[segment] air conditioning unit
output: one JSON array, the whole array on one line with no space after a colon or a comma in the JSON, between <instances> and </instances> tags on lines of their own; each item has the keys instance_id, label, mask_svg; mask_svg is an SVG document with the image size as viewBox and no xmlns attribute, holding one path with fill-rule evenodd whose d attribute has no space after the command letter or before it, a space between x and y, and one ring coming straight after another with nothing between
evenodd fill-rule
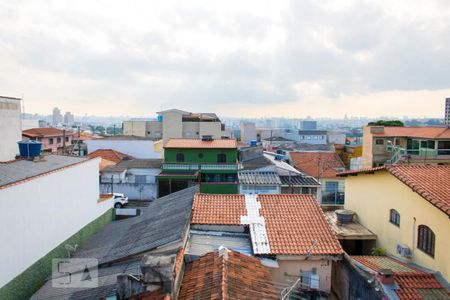
<instances>
[{"instance_id":1,"label":"air conditioning unit","mask_svg":"<svg viewBox=\"0 0 450 300\"><path fill-rule=\"evenodd\" d=\"M407 245L403 244L397 244L397 249L396 247L397 253L403 257L411 257L412 255L411 250Z\"/></svg>"}]
</instances>

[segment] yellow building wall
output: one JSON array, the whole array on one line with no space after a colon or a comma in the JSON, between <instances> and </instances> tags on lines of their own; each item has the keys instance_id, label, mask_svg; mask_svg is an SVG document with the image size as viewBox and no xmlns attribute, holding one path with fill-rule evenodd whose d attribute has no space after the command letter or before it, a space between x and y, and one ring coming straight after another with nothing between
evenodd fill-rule
<instances>
[{"instance_id":1,"label":"yellow building wall","mask_svg":"<svg viewBox=\"0 0 450 300\"><path fill-rule=\"evenodd\" d=\"M406 185L385 170L374 174L362 174L346 177L345 189L346 193L345 208L356 212L358 221L377 235L377 246L383 248L391 255L401 258L396 252L396 247L398 243L406 244L413 252L413 257L409 261L433 270L441 272L448 282L450 278L450 221L448 216L412 190ZM434 258L417 248L418 225L427 225L435 233L435 254ZM400 228L389 222L390 208L398 211L400 215Z\"/></svg>"}]
</instances>

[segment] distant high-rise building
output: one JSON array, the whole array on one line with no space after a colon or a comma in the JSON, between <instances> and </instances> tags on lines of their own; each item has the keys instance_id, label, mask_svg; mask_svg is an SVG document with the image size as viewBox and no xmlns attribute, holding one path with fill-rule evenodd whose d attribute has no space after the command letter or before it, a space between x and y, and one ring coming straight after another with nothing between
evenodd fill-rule
<instances>
[{"instance_id":1,"label":"distant high-rise building","mask_svg":"<svg viewBox=\"0 0 450 300\"><path fill-rule=\"evenodd\" d=\"M445 115L444 122L446 125L450 125L450 98L446 98L445 105Z\"/></svg>"},{"instance_id":2,"label":"distant high-rise building","mask_svg":"<svg viewBox=\"0 0 450 300\"><path fill-rule=\"evenodd\" d=\"M63 117L59 108L55 107L53 110L52 117L52 125L56 126L57 125L62 123L63 121Z\"/></svg>"},{"instance_id":3,"label":"distant high-rise building","mask_svg":"<svg viewBox=\"0 0 450 300\"><path fill-rule=\"evenodd\" d=\"M74 115L70 112L66 112L64 116L64 124L69 126L74 124Z\"/></svg>"},{"instance_id":4,"label":"distant high-rise building","mask_svg":"<svg viewBox=\"0 0 450 300\"><path fill-rule=\"evenodd\" d=\"M304 120L300 122L300 129L303 130L317 130L317 121L311 120Z\"/></svg>"}]
</instances>

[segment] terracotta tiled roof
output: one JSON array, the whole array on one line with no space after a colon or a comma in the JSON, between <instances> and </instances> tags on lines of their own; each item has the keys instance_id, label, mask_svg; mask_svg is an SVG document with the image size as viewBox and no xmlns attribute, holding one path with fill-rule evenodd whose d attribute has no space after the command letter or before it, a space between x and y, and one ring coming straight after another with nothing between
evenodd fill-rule
<instances>
[{"instance_id":1,"label":"terracotta tiled roof","mask_svg":"<svg viewBox=\"0 0 450 300\"><path fill-rule=\"evenodd\" d=\"M375 272L377 272L381 269L391 269L394 274L394 278L400 289L396 293L400 300L425 299L449 299L450 295L434 276L433 274L424 272L414 267L387 256L351 256L353 260Z\"/></svg>"},{"instance_id":2,"label":"terracotta tiled roof","mask_svg":"<svg viewBox=\"0 0 450 300\"><path fill-rule=\"evenodd\" d=\"M201 148L211 148L232 149L237 148L237 143L235 139L215 139L211 141L204 141L200 139L182 139L172 138L165 144L164 148L192 148L196 149Z\"/></svg>"},{"instance_id":3,"label":"terracotta tiled roof","mask_svg":"<svg viewBox=\"0 0 450 300\"><path fill-rule=\"evenodd\" d=\"M56 128L31 128L33 129L22 130L22 135L29 137L38 137L57 136L62 136L64 131ZM72 135L73 135L73 133L69 131L64 132L67 136Z\"/></svg>"},{"instance_id":4,"label":"terracotta tiled roof","mask_svg":"<svg viewBox=\"0 0 450 300\"><path fill-rule=\"evenodd\" d=\"M261 203L260 215L264 217L270 248L270 254L314 255L335 254L341 254L343 251L322 210L313 196L298 194L273 194L271 195L258 195L257 201ZM196 194L194 199L192 224L241 225L241 216L247 215L247 212L244 195L226 195Z\"/></svg>"},{"instance_id":5,"label":"terracotta tiled roof","mask_svg":"<svg viewBox=\"0 0 450 300\"><path fill-rule=\"evenodd\" d=\"M373 133L373 136L380 137L380 136L389 137L406 137L429 138L443 138L445 139L450 138L450 129L446 127L384 127L384 132L380 133Z\"/></svg>"},{"instance_id":6,"label":"terracotta tiled roof","mask_svg":"<svg viewBox=\"0 0 450 300\"><path fill-rule=\"evenodd\" d=\"M127 155L118 151L111 149L99 149L87 155L87 157L91 158L100 157L103 159L117 163L121 161L125 158L129 158L131 157Z\"/></svg>"},{"instance_id":7,"label":"terracotta tiled roof","mask_svg":"<svg viewBox=\"0 0 450 300\"><path fill-rule=\"evenodd\" d=\"M261 265L259 259L239 253L230 251L224 253L227 249L222 249L218 251L209 253L190 263L186 264L184 276L179 294L178 299L183 300L238 299L242 300L265 299L279 299L272 284L272 277L268 268Z\"/></svg>"},{"instance_id":8,"label":"terracotta tiled roof","mask_svg":"<svg viewBox=\"0 0 450 300\"><path fill-rule=\"evenodd\" d=\"M290 155L293 164L296 168L305 173L311 176L318 178L334 178L338 172L336 169L339 168L345 168L343 163L339 156L334 152L322 152L318 151L316 152L291 152Z\"/></svg>"},{"instance_id":9,"label":"terracotta tiled roof","mask_svg":"<svg viewBox=\"0 0 450 300\"><path fill-rule=\"evenodd\" d=\"M450 215L450 165L444 165L430 166L428 165L388 165L386 166L340 173L339 176L357 175L363 173L369 174L374 172L386 170L428 201L448 215Z\"/></svg>"}]
</instances>

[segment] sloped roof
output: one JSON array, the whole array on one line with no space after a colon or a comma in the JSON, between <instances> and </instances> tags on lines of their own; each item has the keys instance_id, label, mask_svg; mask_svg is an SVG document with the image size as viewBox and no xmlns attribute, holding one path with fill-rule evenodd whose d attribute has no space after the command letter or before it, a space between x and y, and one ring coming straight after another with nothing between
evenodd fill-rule
<instances>
[{"instance_id":1,"label":"sloped roof","mask_svg":"<svg viewBox=\"0 0 450 300\"><path fill-rule=\"evenodd\" d=\"M446 127L408 127L390 126L392 127L386 126L388 127L384 127L384 132L376 133L372 133L373 136L378 137L406 137L427 138L441 138L446 139L450 138L450 128Z\"/></svg>"},{"instance_id":2,"label":"sloped roof","mask_svg":"<svg viewBox=\"0 0 450 300\"><path fill-rule=\"evenodd\" d=\"M264 218L270 246L270 254L315 255L342 254L343 251L322 210L313 196L298 194L273 194L269 195L257 195L257 200L261 206L259 213ZM198 193L195 197L193 207L193 213L191 224L208 225L242 225L241 216L248 215L244 195L225 195L203 194Z\"/></svg>"},{"instance_id":3,"label":"sloped roof","mask_svg":"<svg viewBox=\"0 0 450 300\"><path fill-rule=\"evenodd\" d=\"M121 161L115 165L108 166L103 169L104 172L122 172L128 169L134 169L132 168L141 169L161 169L162 159L126 159Z\"/></svg>"},{"instance_id":4,"label":"sloped roof","mask_svg":"<svg viewBox=\"0 0 450 300\"><path fill-rule=\"evenodd\" d=\"M386 165L386 166L339 173L338 176L343 176L363 174L371 174L378 171L387 171L408 186L415 192L444 212L450 216L450 165L438 165L434 166L428 165Z\"/></svg>"},{"instance_id":5,"label":"sloped roof","mask_svg":"<svg viewBox=\"0 0 450 300\"><path fill-rule=\"evenodd\" d=\"M310 176L294 175L296 176L280 176L280 178L282 185L286 185L305 186L320 186L320 184L314 177Z\"/></svg>"},{"instance_id":6,"label":"sloped roof","mask_svg":"<svg viewBox=\"0 0 450 300\"><path fill-rule=\"evenodd\" d=\"M183 300L237 299L243 300L264 299L280 299L272 283L272 277L269 269L261 264L258 258L235 252L222 248L221 250L209 253L192 262L187 263L178 299Z\"/></svg>"},{"instance_id":7,"label":"sloped roof","mask_svg":"<svg viewBox=\"0 0 450 300\"><path fill-rule=\"evenodd\" d=\"M395 291L400 300L433 299L449 299L450 295L442 285L438 281L433 274L422 271L388 256L352 256L351 258L358 263L371 270L377 272L381 269L390 269L394 274L394 278L400 289Z\"/></svg>"},{"instance_id":8,"label":"sloped roof","mask_svg":"<svg viewBox=\"0 0 450 300\"><path fill-rule=\"evenodd\" d=\"M241 165L242 164L244 170L253 170L261 168L264 168L269 166L273 166L272 162L267 158L263 155L260 156L252 159L242 161Z\"/></svg>"},{"instance_id":9,"label":"sloped roof","mask_svg":"<svg viewBox=\"0 0 450 300\"><path fill-rule=\"evenodd\" d=\"M50 127L48 128L34 128L21 131L23 136L32 137L39 137L58 136L63 136L63 130L62 130L55 128ZM71 132L66 130L65 134L68 136L74 134Z\"/></svg>"},{"instance_id":10,"label":"sloped roof","mask_svg":"<svg viewBox=\"0 0 450 300\"><path fill-rule=\"evenodd\" d=\"M42 288L35 293L31 299L97 299L115 295L117 290L117 275L122 274L140 275L142 258L151 251L160 249L169 244L173 250L173 257L176 258L188 228L194 194L198 191L198 187L194 186L171 194L153 201L148 207L140 208L142 212L140 216L113 222L107 224L95 234L75 253L74 258L94 258L98 260L99 266L99 287L91 289L64 289L52 287L51 277ZM175 258L172 263L174 270L177 263Z\"/></svg>"},{"instance_id":11,"label":"sloped roof","mask_svg":"<svg viewBox=\"0 0 450 300\"><path fill-rule=\"evenodd\" d=\"M47 175L54 172L59 171L72 166L89 161L89 159L71 156L55 155L46 155L45 157L37 162L22 159L13 161L6 163L0 163L0 189L6 188L18 184L43 176Z\"/></svg>"},{"instance_id":12,"label":"sloped roof","mask_svg":"<svg viewBox=\"0 0 450 300\"><path fill-rule=\"evenodd\" d=\"M290 152L290 156L293 164L296 168L305 173L316 178L334 178L338 172L336 169L339 168L345 168L344 164L340 158L335 152L330 152L313 151L309 152Z\"/></svg>"},{"instance_id":13,"label":"sloped roof","mask_svg":"<svg viewBox=\"0 0 450 300\"><path fill-rule=\"evenodd\" d=\"M175 138L171 138L164 146L164 148L192 148L196 149L205 148L234 149L237 149L237 143L235 139L215 139L211 141L204 141L201 139L193 139Z\"/></svg>"},{"instance_id":14,"label":"sloped roof","mask_svg":"<svg viewBox=\"0 0 450 300\"><path fill-rule=\"evenodd\" d=\"M275 172L253 171L240 171L238 174L239 182L240 184L255 185L281 185L281 182L279 177L277 173Z\"/></svg>"},{"instance_id":15,"label":"sloped roof","mask_svg":"<svg viewBox=\"0 0 450 300\"><path fill-rule=\"evenodd\" d=\"M99 149L87 155L87 157L91 158L100 157L103 159L117 163L121 161L125 158L129 158L131 157L121 152L111 149Z\"/></svg>"}]
</instances>

